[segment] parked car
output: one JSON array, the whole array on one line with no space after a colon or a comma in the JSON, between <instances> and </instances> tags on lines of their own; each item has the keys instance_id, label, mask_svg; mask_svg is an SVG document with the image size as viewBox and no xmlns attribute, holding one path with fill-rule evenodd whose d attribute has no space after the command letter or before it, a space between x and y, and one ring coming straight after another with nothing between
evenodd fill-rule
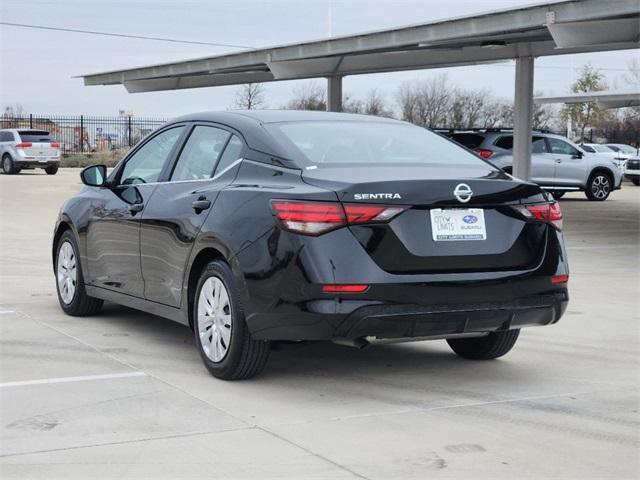
<instances>
[{"instance_id":1,"label":"parked car","mask_svg":"<svg viewBox=\"0 0 640 480\"><path fill-rule=\"evenodd\" d=\"M249 378L265 366L272 341L324 340L361 347L383 339L445 338L458 355L475 360L501 357L514 346L521 328L558 322L568 304L568 271L559 204L537 185L514 178L460 146L425 129L395 120L367 116L322 112L248 111L192 114L171 121L135 147L108 175L104 166L89 166L80 175L86 187L62 206L53 237L53 264L60 306L69 316L98 313L105 299L169 318L191 327L203 362L214 376L225 379Z\"/></svg>"},{"instance_id":2,"label":"parked car","mask_svg":"<svg viewBox=\"0 0 640 480\"><path fill-rule=\"evenodd\" d=\"M640 149L629 145L624 144L619 144L611 143L605 145L610 148L616 152L620 153L626 156L627 158L638 157L640 156Z\"/></svg>"},{"instance_id":3,"label":"parked car","mask_svg":"<svg viewBox=\"0 0 640 480\"><path fill-rule=\"evenodd\" d=\"M588 153L566 138L546 131L534 131L532 138L532 180L546 190L552 192L557 199L561 197L568 191L584 191L589 200L598 201L606 200L612 191L621 188L622 173L612 159ZM512 174L513 162L512 154L513 142L513 129L474 129L470 130L435 130L474 151L480 156Z\"/></svg>"},{"instance_id":4,"label":"parked car","mask_svg":"<svg viewBox=\"0 0 640 480\"><path fill-rule=\"evenodd\" d=\"M613 160L616 165L621 169L625 169L624 168L625 163L629 156L622 153L617 152L608 146L607 145L592 143L585 143L580 145L583 150L591 154L601 155Z\"/></svg>"},{"instance_id":5,"label":"parked car","mask_svg":"<svg viewBox=\"0 0 640 480\"><path fill-rule=\"evenodd\" d=\"M52 175L57 173L60 160L60 153L59 144L51 139L48 131L33 129L1 129L0 134L0 156L2 163L2 169L5 174L17 174L23 169L43 168L47 174Z\"/></svg>"},{"instance_id":6,"label":"parked car","mask_svg":"<svg viewBox=\"0 0 640 480\"><path fill-rule=\"evenodd\" d=\"M631 180L634 185L640 186L640 157L634 157L636 158L631 158L627 161L625 166L624 175L627 179Z\"/></svg>"}]
</instances>

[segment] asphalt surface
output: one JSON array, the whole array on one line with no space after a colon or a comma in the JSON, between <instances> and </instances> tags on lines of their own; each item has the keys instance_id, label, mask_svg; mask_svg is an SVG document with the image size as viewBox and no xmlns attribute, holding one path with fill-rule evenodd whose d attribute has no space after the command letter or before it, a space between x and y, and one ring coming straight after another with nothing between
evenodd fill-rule
<instances>
[{"instance_id":1,"label":"asphalt surface","mask_svg":"<svg viewBox=\"0 0 640 480\"><path fill-rule=\"evenodd\" d=\"M78 170L64 170L52 177L38 171L17 176L0 175L0 478L151 478L155 479L210 478L494 478L639 478L639 384L640 257L640 188L627 184L604 203L587 202L582 194L570 194L562 202L571 271L571 301L566 316L555 326L524 330L513 352L498 361L474 362L457 358L442 341L377 346L360 351L330 344L290 345L273 352L264 374L253 380L229 383L212 378L201 364L190 330L168 320L109 304L99 316L87 318L66 317L58 307L51 264L51 233L59 205L80 188Z\"/></svg>"}]
</instances>

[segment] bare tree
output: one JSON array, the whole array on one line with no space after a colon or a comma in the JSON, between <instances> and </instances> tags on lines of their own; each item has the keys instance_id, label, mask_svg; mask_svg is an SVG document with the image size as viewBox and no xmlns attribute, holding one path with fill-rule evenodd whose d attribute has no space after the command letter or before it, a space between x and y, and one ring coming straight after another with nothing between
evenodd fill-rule
<instances>
[{"instance_id":1,"label":"bare tree","mask_svg":"<svg viewBox=\"0 0 640 480\"><path fill-rule=\"evenodd\" d=\"M16 103L11 105L7 105L4 110L3 116L6 117L22 117L24 114L24 109L21 103Z\"/></svg>"},{"instance_id":2,"label":"bare tree","mask_svg":"<svg viewBox=\"0 0 640 480\"><path fill-rule=\"evenodd\" d=\"M307 82L307 83L300 85L294 89L293 96L289 101L286 106L287 109L296 110L326 110L326 95L325 88L316 82Z\"/></svg>"},{"instance_id":3,"label":"bare tree","mask_svg":"<svg viewBox=\"0 0 640 480\"><path fill-rule=\"evenodd\" d=\"M470 128L480 126L484 116L488 100L491 100L490 94L484 90L474 91L457 89L452 92L452 99L447 124L448 128Z\"/></svg>"},{"instance_id":4,"label":"bare tree","mask_svg":"<svg viewBox=\"0 0 640 480\"><path fill-rule=\"evenodd\" d=\"M407 82L403 83L399 88L396 95L400 110L402 119L420 126L429 127L438 127L446 125L448 114L451 104L453 91L448 85L446 74L419 81Z\"/></svg>"},{"instance_id":5,"label":"bare tree","mask_svg":"<svg viewBox=\"0 0 640 480\"><path fill-rule=\"evenodd\" d=\"M254 109L264 108L266 103L265 98L265 93L263 84L259 83L249 83L240 86L236 91L234 100L232 106L232 108L249 110Z\"/></svg>"},{"instance_id":6,"label":"bare tree","mask_svg":"<svg viewBox=\"0 0 640 480\"><path fill-rule=\"evenodd\" d=\"M368 115L372 115L384 117L392 117L393 113L391 108L387 106L386 101L384 95L380 93L377 89L371 89L367 95L364 101L364 106L363 113Z\"/></svg>"}]
</instances>

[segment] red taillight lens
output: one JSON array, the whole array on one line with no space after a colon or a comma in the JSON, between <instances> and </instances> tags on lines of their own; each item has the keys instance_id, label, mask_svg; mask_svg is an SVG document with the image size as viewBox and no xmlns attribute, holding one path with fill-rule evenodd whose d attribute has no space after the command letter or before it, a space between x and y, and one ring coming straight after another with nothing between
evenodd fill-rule
<instances>
[{"instance_id":1,"label":"red taillight lens","mask_svg":"<svg viewBox=\"0 0 640 480\"><path fill-rule=\"evenodd\" d=\"M369 286L364 284L329 284L322 286L322 292L327 293L362 293L368 290Z\"/></svg>"},{"instance_id":2,"label":"red taillight lens","mask_svg":"<svg viewBox=\"0 0 640 480\"><path fill-rule=\"evenodd\" d=\"M327 202L312 202L272 200L271 205L273 210L283 227L287 230L307 235L319 235L346 225L346 220L343 208L340 204Z\"/></svg>"},{"instance_id":3,"label":"red taillight lens","mask_svg":"<svg viewBox=\"0 0 640 480\"><path fill-rule=\"evenodd\" d=\"M569 277L568 273L563 275L551 276L551 283L555 284L568 283Z\"/></svg>"},{"instance_id":4,"label":"red taillight lens","mask_svg":"<svg viewBox=\"0 0 640 480\"><path fill-rule=\"evenodd\" d=\"M558 202L553 202L551 203L520 206L513 207L518 211L527 219L537 220L553 224L557 229L562 229L562 220L563 218L560 206Z\"/></svg>"},{"instance_id":5,"label":"red taillight lens","mask_svg":"<svg viewBox=\"0 0 640 480\"><path fill-rule=\"evenodd\" d=\"M24 143L19 143L14 146L17 148L27 148L32 147L32 142L22 142Z\"/></svg>"},{"instance_id":6,"label":"red taillight lens","mask_svg":"<svg viewBox=\"0 0 640 480\"><path fill-rule=\"evenodd\" d=\"M53 143L50 143L51 148L59 148L59 143L55 142L51 142Z\"/></svg>"},{"instance_id":7,"label":"red taillight lens","mask_svg":"<svg viewBox=\"0 0 640 480\"><path fill-rule=\"evenodd\" d=\"M389 221L407 208L403 206L387 206L381 205L343 204L331 202L311 202L291 200L272 200L271 205L274 213L285 230L306 235L316 236L350 224L377 223L383 223Z\"/></svg>"},{"instance_id":8,"label":"red taillight lens","mask_svg":"<svg viewBox=\"0 0 640 480\"><path fill-rule=\"evenodd\" d=\"M490 158L493 154L495 152L491 151L493 150L485 149L478 148L473 150L477 153L478 153L478 155L485 159L486 159Z\"/></svg>"}]
</instances>

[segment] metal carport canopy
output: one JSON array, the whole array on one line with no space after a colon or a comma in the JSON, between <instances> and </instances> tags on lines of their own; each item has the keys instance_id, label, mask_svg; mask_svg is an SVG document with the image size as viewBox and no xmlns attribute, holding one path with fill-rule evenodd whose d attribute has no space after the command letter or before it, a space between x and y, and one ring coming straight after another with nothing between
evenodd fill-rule
<instances>
[{"instance_id":1,"label":"metal carport canopy","mask_svg":"<svg viewBox=\"0 0 640 480\"><path fill-rule=\"evenodd\" d=\"M93 74L83 75L85 85L106 85L123 84L129 92L143 92L322 77L328 77L328 110L339 111L341 107L341 78L348 75L469 65L516 59L515 131L514 146L514 174L525 179L530 177L530 155L531 115L533 92L533 57L638 48L640 37L640 2L636 0L570 0L535 5L373 32L239 52L184 61Z\"/></svg>"},{"instance_id":2,"label":"metal carport canopy","mask_svg":"<svg viewBox=\"0 0 640 480\"><path fill-rule=\"evenodd\" d=\"M573 93L561 96L539 97L534 98L534 102L540 104L549 104L560 103L569 104L594 102L606 109L611 109L622 108L640 105L640 90L630 91L616 91L605 90L601 91L596 91L580 93Z\"/></svg>"}]
</instances>

